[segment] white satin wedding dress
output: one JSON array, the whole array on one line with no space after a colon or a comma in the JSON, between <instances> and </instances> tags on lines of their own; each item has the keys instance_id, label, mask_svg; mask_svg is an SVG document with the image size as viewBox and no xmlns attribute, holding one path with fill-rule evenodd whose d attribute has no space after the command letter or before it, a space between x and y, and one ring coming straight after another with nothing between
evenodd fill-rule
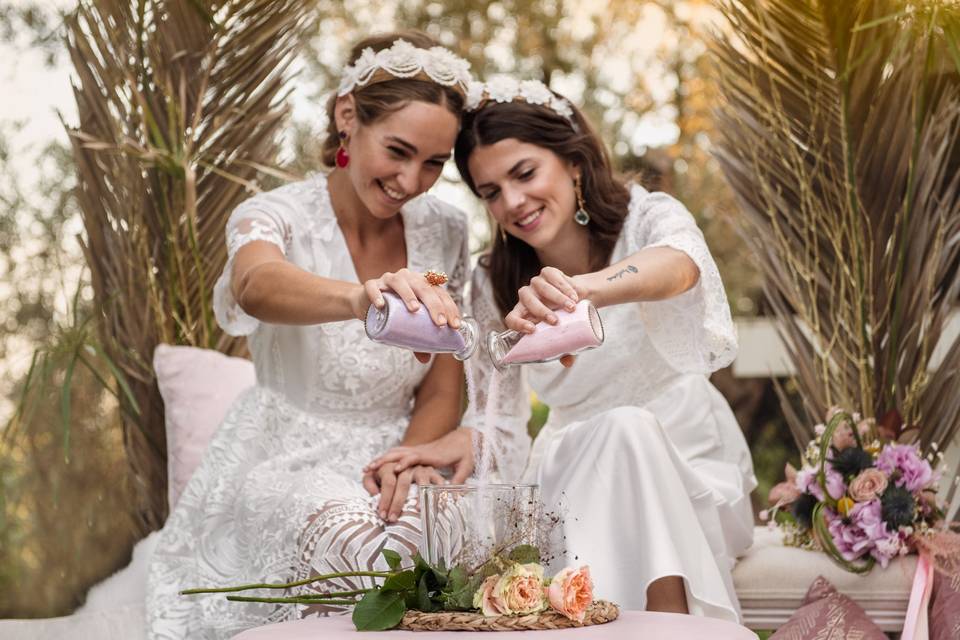
<instances>
[{"instance_id":1,"label":"white satin wedding dress","mask_svg":"<svg viewBox=\"0 0 960 640\"><path fill-rule=\"evenodd\" d=\"M471 358L479 399L461 422L466 426L482 424L488 396L495 398L494 422L498 430L522 434L529 417L529 393L532 389L550 408L549 419L535 440L521 480L539 483L547 508L563 505L566 552L552 563L551 574L566 565L590 564L596 595L631 609L645 609L647 585L661 576L683 576L690 613L737 621L739 609L731 578L732 563L752 543L753 521L749 494L756 485L750 455L740 429L726 401L708 380L708 374L731 363L737 351L736 336L720 275L694 219L681 203L666 195L632 187L630 211L611 258L613 264L646 247L667 246L687 253L700 269L700 280L691 290L670 300L619 305L600 309L606 340L600 348L580 354L572 368L566 370L557 362L512 367L499 377L496 391L487 389L492 372L487 358ZM472 309L484 332L502 329L502 313L494 303L486 269L479 266L473 271Z\"/></svg>"}]
</instances>

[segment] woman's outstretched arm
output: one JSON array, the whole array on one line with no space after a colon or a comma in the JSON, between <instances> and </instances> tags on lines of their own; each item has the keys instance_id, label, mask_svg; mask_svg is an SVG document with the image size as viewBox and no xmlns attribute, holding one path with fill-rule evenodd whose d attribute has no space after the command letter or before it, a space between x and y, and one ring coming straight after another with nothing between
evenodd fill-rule
<instances>
[{"instance_id":1,"label":"woman's outstretched arm","mask_svg":"<svg viewBox=\"0 0 960 640\"><path fill-rule=\"evenodd\" d=\"M445 289L432 286L419 274L406 269L384 274L361 284L321 277L310 273L287 261L281 249L271 242L253 241L240 248L236 253L231 274L231 290L240 307L248 314L262 321L280 324L308 325L364 318L370 303L383 306L382 290L391 290L401 297L412 312L424 304L436 323L440 325L448 323L455 328L459 326L461 313Z\"/></svg>"}]
</instances>

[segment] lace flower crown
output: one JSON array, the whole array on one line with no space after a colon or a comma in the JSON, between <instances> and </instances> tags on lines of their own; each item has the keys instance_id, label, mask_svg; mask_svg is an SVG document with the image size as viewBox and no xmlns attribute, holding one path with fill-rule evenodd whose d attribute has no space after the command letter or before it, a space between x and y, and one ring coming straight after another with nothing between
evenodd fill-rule
<instances>
[{"instance_id":1,"label":"lace flower crown","mask_svg":"<svg viewBox=\"0 0 960 640\"><path fill-rule=\"evenodd\" d=\"M534 80L521 81L511 76L504 75L494 77L486 82L472 82L467 90L466 105L466 111L477 111L491 101L502 103L520 101L541 106L545 106L567 120L575 131L580 131L573 118L573 109L569 101L554 94L544 83Z\"/></svg>"},{"instance_id":2,"label":"lace flower crown","mask_svg":"<svg viewBox=\"0 0 960 640\"><path fill-rule=\"evenodd\" d=\"M416 47L406 40L398 39L389 47L376 52L371 48L364 49L356 62L345 68L338 90L338 96L343 96L357 88L395 78L413 78L417 76L425 76L439 85L458 88L465 96L472 79L469 63L445 48L438 46L426 49Z\"/></svg>"}]
</instances>

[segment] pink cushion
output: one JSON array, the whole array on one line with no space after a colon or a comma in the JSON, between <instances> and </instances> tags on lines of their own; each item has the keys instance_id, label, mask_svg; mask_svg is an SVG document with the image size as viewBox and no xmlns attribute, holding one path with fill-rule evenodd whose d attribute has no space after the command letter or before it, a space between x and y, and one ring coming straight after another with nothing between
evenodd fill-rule
<instances>
[{"instance_id":1,"label":"pink cushion","mask_svg":"<svg viewBox=\"0 0 960 640\"><path fill-rule=\"evenodd\" d=\"M929 620L930 640L948 640L960 637L960 576L949 577L935 570L934 586L929 613Z\"/></svg>"},{"instance_id":2,"label":"pink cushion","mask_svg":"<svg viewBox=\"0 0 960 640\"><path fill-rule=\"evenodd\" d=\"M216 351L191 347L161 344L155 349L153 363L160 392L164 402L168 457L168 498L171 511L192 474L201 461L204 452L213 435L237 396L256 382L253 363L245 359L226 356Z\"/></svg>"},{"instance_id":3,"label":"pink cushion","mask_svg":"<svg viewBox=\"0 0 960 640\"><path fill-rule=\"evenodd\" d=\"M861 640L887 640L887 636L876 624L869 619L862 607L845 595L841 593L827 580L820 575L811 585L804 600L803 604L777 632L770 636L770 640L780 639L801 640L825 638L857 638Z\"/></svg>"}]
</instances>

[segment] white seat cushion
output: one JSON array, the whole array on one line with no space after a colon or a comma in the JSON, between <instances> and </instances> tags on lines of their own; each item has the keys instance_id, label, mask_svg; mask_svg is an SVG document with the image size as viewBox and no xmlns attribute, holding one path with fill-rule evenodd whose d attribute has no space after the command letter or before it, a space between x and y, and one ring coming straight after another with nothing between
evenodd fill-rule
<instances>
[{"instance_id":1,"label":"white seat cushion","mask_svg":"<svg viewBox=\"0 0 960 640\"><path fill-rule=\"evenodd\" d=\"M0 638L15 640L139 640L146 637L144 604L140 602L106 610L98 610L55 618L28 620L0 620Z\"/></svg>"},{"instance_id":2,"label":"white seat cushion","mask_svg":"<svg viewBox=\"0 0 960 640\"><path fill-rule=\"evenodd\" d=\"M899 557L884 570L877 566L866 576L851 573L839 567L823 553L783 546L781 532L757 526L753 546L734 568L733 575L736 592L740 600L745 625L752 629L777 629L798 609L811 583L821 575L831 582L837 590L851 598L862 607L870 618L885 631L901 631L917 560L916 556Z\"/></svg>"}]
</instances>

